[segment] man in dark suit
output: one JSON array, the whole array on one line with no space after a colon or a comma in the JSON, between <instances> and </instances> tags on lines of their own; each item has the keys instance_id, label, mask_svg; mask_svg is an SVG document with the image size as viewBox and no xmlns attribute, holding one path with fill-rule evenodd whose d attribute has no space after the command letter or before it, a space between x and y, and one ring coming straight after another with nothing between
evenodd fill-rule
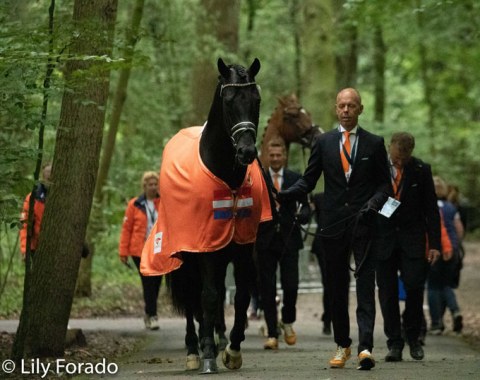
<instances>
[{"instance_id":1,"label":"man in dark suit","mask_svg":"<svg viewBox=\"0 0 480 380\"><path fill-rule=\"evenodd\" d=\"M370 133L358 125L358 118L364 109L359 94L354 88L348 88L339 92L336 99L336 113L340 124L337 128L319 136L314 144L305 173L294 185L279 194L279 201L303 196L314 189L319 177L323 172L325 185L323 208L321 212L322 231L327 270L327 280L332 291L331 302L333 331L337 349L329 364L333 368L342 368L351 354L351 344L348 305L350 253L352 252L356 263L357 321L359 330L358 369L368 370L376 365L372 354L375 311L375 282L374 259L369 253L372 231L370 225L376 217L375 211L382 206L391 190L386 152L383 138ZM370 210L363 213L359 210Z\"/></svg>"},{"instance_id":2,"label":"man in dark suit","mask_svg":"<svg viewBox=\"0 0 480 380\"><path fill-rule=\"evenodd\" d=\"M387 362L401 361L404 341L401 335L401 320L399 308L397 272L400 272L406 291L405 310L403 317L406 338L409 345L412 358L419 360L423 359L424 353L419 338L423 315L423 294L429 263L436 261L440 254L440 219L430 165L412 156L415 142L411 133L399 132L392 136L389 148L391 180L395 196L401 203L389 219L385 218L378 219L377 234L372 247L377 257L377 280L381 309L384 320L384 330L387 337L387 344L389 351L385 358ZM426 237L428 241L429 250L426 252Z\"/></svg>"},{"instance_id":3,"label":"man in dark suit","mask_svg":"<svg viewBox=\"0 0 480 380\"><path fill-rule=\"evenodd\" d=\"M298 268L299 250L304 247L300 229L296 222L303 224L308 222L310 215L310 208L306 194L300 201L300 208L297 215L297 202L293 200L280 204L271 205L277 209L276 216L272 221L260 224L257 236L256 245L258 261L260 282L260 291L263 308L268 331L268 337L264 345L265 349L278 349L278 321L276 301L276 280L277 264L280 268L280 277L283 294L283 305L281 309L281 326L284 331L284 340L289 345L294 345L296 341L296 334L293 328L293 324L296 319L296 306L299 278ZM267 174L278 191L289 188L301 176L285 167L287 160L286 148L282 139L270 141L267 149L269 168Z\"/></svg>"}]
</instances>

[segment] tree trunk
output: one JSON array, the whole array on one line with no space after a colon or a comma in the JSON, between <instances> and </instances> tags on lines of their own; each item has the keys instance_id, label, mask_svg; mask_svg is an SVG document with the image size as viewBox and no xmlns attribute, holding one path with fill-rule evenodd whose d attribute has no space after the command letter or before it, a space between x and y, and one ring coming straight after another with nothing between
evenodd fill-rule
<instances>
[{"instance_id":1,"label":"tree trunk","mask_svg":"<svg viewBox=\"0 0 480 380\"><path fill-rule=\"evenodd\" d=\"M192 74L192 108L191 125L200 125L207 120L208 113L212 102L214 90L217 82L217 75L216 63L218 56L218 50L222 50L229 53L236 53L238 50L238 36L240 9L240 0L233 0L229 1L219 0L201 0L201 14L198 18L196 27L199 35L198 44L198 51L200 51L198 58L194 60ZM223 57L227 63L231 63L228 57Z\"/></svg>"},{"instance_id":2,"label":"tree trunk","mask_svg":"<svg viewBox=\"0 0 480 380\"><path fill-rule=\"evenodd\" d=\"M294 47L295 55L294 64L295 86L294 91L299 99L303 98L302 97L302 85L301 76L302 54L301 37L300 35L298 18L299 16L300 5L298 0L291 0L290 9L290 14L292 26L293 30L292 31L294 39Z\"/></svg>"},{"instance_id":3,"label":"tree trunk","mask_svg":"<svg viewBox=\"0 0 480 380\"><path fill-rule=\"evenodd\" d=\"M433 89L429 74L429 64L427 54L427 48L423 40L424 25L423 12L417 12L417 25L419 30L418 37L419 37L418 44L420 63L420 72L424 90L424 100L427 106L427 130L429 134L429 141L430 145L429 150L432 157L435 157L436 153L435 148L435 106L433 98ZM417 9L420 9L422 4L421 0L417 0Z\"/></svg>"},{"instance_id":4,"label":"tree trunk","mask_svg":"<svg viewBox=\"0 0 480 380\"><path fill-rule=\"evenodd\" d=\"M349 87L356 87L357 77L358 55L358 32L356 24L349 14L343 6L346 1L334 1L335 22L334 25L337 44L336 45L335 57L336 63L336 80L337 90Z\"/></svg>"},{"instance_id":5,"label":"tree trunk","mask_svg":"<svg viewBox=\"0 0 480 380\"><path fill-rule=\"evenodd\" d=\"M25 357L58 357L64 354L65 339L75 286L97 175L109 82L108 66L103 59L83 59L83 57L110 55L113 43L113 33L117 8L117 0L75 0L73 18L75 34L72 38L70 59L66 64L65 76L67 81L67 89L64 93L56 141L51 180L38 247L32 262L31 282L29 287L26 317L21 317L11 357L17 361Z\"/></svg>"},{"instance_id":6,"label":"tree trunk","mask_svg":"<svg viewBox=\"0 0 480 380\"><path fill-rule=\"evenodd\" d=\"M134 50L138 37L139 26L142 18L144 6L144 0L137 0L133 9L131 27L126 30L126 45L124 49L123 56L126 67L121 70L113 102L108 131L104 145L94 196L94 205L87 232L87 239L90 250L90 255L85 259L81 261L80 268L75 295L78 297L88 297L92 294L91 279L92 265L95 248L95 239L104 228L102 207L103 195L103 188L106 182L114 150L117 132L123 108L127 95L127 89L131 71L131 65L134 54Z\"/></svg>"},{"instance_id":7,"label":"tree trunk","mask_svg":"<svg viewBox=\"0 0 480 380\"><path fill-rule=\"evenodd\" d=\"M375 97L374 112L374 120L379 123L384 123L385 105L385 72L386 60L385 56L386 52L386 47L383 38L383 34L381 25L376 25L374 29L374 73L375 77L374 82L374 93Z\"/></svg>"},{"instance_id":8,"label":"tree trunk","mask_svg":"<svg viewBox=\"0 0 480 380\"><path fill-rule=\"evenodd\" d=\"M333 49L333 12L331 0L307 0L303 2L304 24L304 28L302 31L304 69L302 77L302 92L303 102L306 109L310 110L314 122L325 130L331 129L335 122L335 112L334 108L336 92L336 86L335 79L336 75L335 64L335 59Z\"/></svg>"}]
</instances>

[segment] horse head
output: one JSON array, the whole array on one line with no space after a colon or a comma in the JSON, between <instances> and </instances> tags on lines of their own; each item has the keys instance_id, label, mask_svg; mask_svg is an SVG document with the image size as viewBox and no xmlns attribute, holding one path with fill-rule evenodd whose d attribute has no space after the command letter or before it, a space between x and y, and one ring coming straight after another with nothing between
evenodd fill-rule
<instances>
[{"instance_id":1,"label":"horse head","mask_svg":"<svg viewBox=\"0 0 480 380\"><path fill-rule=\"evenodd\" d=\"M278 99L279 105L278 111L281 113L282 121L278 127L280 134L287 144L294 142L301 144L304 147L311 148L314 137L322 133L318 126L314 124L311 115L299 102L295 94L292 94Z\"/></svg>"},{"instance_id":2,"label":"horse head","mask_svg":"<svg viewBox=\"0 0 480 380\"><path fill-rule=\"evenodd\" d=\"M268 121L267 127L265 129L261 145L261 154L260 158L263 166L268 166L267 153L267 146L272 139L280 138L284 141L288 151L291 143L297 143L306 148L311 148L313 145L314 138L324 131L313 123L311 115L299 102L298 97L294 94L277 98L278 104Z\"/></svg>"},{"instance_id":3,"label":"horse head","mask_svg":"<svg viewBox=\"0 0 480 380\"><path fill-rule=\"evenodd\" d=\"M229 137L235 151L236 163L242 166L245 166L253 162L257 154L255 146L259 119L260 100L261 100L258 87L255 82L255 77L260 69L260 61L256 58L248 69L238 65L226 65L223 60L219 57L217 65L220 74L219 79L219 95L221 99L221 104L224 130Z\"/></svg>"}]
</instances>

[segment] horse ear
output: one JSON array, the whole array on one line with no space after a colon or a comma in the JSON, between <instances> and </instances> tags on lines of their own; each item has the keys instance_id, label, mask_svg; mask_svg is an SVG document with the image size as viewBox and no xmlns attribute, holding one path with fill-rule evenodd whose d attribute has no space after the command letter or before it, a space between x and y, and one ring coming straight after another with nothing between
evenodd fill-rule
<instances>
[{"instance_id":1,"label":"horse ear","mask_svg":"<svg viewBox=\"0 0 480 380\"><path fill-rule=\"evenodd\" d=\"M222 58L218 58L217 65L217 67L222 77L227 78L228 78L230 73L230 69L228 67L224 62Z\"/></svg>"},{"instance_id":2,"label":"horse ear","mask_svg":"<svg viewBox=\"0 0 480 380\"><path fill-rule=\"evenodd\" d=\"M253 78L256 76L260 69L260 60L259 62L258 58L255 58L248 70L249 73L252 78Z\"/></svg>"}]
</instances>

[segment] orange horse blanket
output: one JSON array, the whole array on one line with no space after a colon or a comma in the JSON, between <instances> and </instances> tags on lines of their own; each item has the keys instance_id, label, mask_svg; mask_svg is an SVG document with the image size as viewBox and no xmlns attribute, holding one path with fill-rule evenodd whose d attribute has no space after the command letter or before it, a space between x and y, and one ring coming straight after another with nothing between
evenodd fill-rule
<instances>
[{"instance_id":1,"label":"orange horse blanket","mask_svg":"<svg viewBox=\"0 0 480 380\"><path fill-rule=\"evenodd\" d=\"M141 262L141 274L146 275L162 275L179 268L182 262L179 252L183 251L194 252L209 252L218 251L233 241L239 244L253 243L256 238L259 222L271 220L272 216L267 188L259 166L256 161L249 165L243 182L240 188L234 191L224 182L211 173L202 162L199 151L199 143L203 127L191 127L179 131L167 144L163 153L159 184L160 201L158 209L158 218L143 248Z\"/></svg>"}]
</instances>

